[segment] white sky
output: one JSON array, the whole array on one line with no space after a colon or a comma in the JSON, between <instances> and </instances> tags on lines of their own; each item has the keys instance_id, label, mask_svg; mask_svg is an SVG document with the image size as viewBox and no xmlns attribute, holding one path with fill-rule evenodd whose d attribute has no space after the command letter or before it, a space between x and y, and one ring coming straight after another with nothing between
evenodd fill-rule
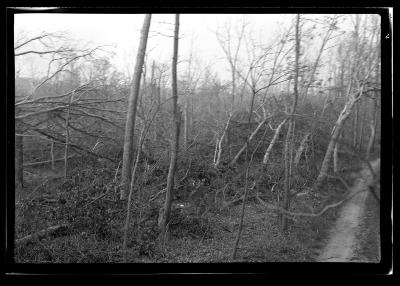
<instances>
[{"instance_id":1,"label":"white sky","mask_svg":"<svg viewBox=\"0 0 400 286\"><path fill-rule=\"evenodd\" d=\"M50 13L23 13L15 15L15 39L19 39L23 36L30 37L39 35L43 32L66 32L73 39L83 44L90 42L94 45L114 45L109 50L114 52L115 56L110 60L117 70L126 74L132 74L135 63L137 49L144 17L144 14L72 14ZM199 63L201 69L210 64L213 72L217 72L222 80L229 80L230 76L228 63L219 44L215 33L219 26L221 28L229 22L233 28L243 20L250 25L246 31L251 31L256 39L266 46L275 42L295 18L295 14L181 14L180 23L179 60L178 73L184 72L187 68L186 60L189 56L191 50L193 50L193 56ZM167 64L171 63L173 42L174 14L153 14L151 23L150 32L147 48L148 59L147 64L151 64L152 60ZM30 55L18 58L16 70L19 70L21 76L31 76L45 71L47 67L47 62L36 55ZM352 31L351 20L341 24L343 30ZM307 60L312 60L313 54L313 47L307 46ZM246 49L243 43L239 56L246 59ZM317 18L328 15L306 14L306 18Z\"/></svg>"},{"instance_id":2,"label":"white sky","mask_svg":"<svg viewBox=\"0 0 400 286\"><path fill-rule=\"evenodd\" d=\"M27 14L15 14L15 38L19 37L21 31L32 36L39 34L43 31L49 32L66 31L74 38L79 39L83 42L92 42L96 44L113 44L115 55L112 61L119 70L126 73L127 69L132 71L144 16L143 14ZM193 56L200 59L201 65L213 64L213 71L217 71L220 76L225 79L229 78L228 67L224 56L216 38L215 32L217 28L227 22L236 23L244 17L254 28L254 32L267 42L270 37L277 33L293 19L294 15L270 14L242 15L236 14L181 14L180 23L180 32L179 55L181 60L187 58L193 45ZM147 49L150 53L149 57L157 61L167 63L171 60L173 42L172 38L160 35L154 32L159 32L169 35L173 35L173 25L166 24L161 22L174 23L174 14L153 14L150 31L150 36Z\"/></svg>"}]
</instances>

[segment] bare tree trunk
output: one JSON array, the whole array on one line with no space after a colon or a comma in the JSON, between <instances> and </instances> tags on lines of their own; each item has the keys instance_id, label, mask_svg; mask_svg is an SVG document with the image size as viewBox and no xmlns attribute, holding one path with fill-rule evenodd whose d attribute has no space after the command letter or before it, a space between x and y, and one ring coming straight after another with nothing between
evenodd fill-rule
<instances>
[{"instance_id":1,"label":"bare tree trunk","mask_svg":"<svg viewBox=\"0 0 400 286\"><path fill-rule=\"evenodd\" d=\"M35 233L15 240L15 244L18 245L20 245L28 242L34 240L40 239L46 236L53 234L61 229L68 229L69 226L66 224L62 224L60 225L52 226Z\"/></svg>"},{"instance_id":2,"label":"bare tree trunk","mask_svg":"<svg viewBox=\"0 0 400 286\"><path fill-rule=\"evenodd\" d=\"M294 166L297 168L298 165L302 154L307 145L308 140L309 141L311 142L312 150L312 161L314 161L314 148L313 143L314 145L314 136L317 125L317 111L315 111L314 114L314 120L310 131L305 134L300 144L295 156L294 162ZM326 109L327 104L327 100L325 100L323 109L320 116L320 120L324 119L323 118L324 113Z\"/></svg>"},{"instance_id":3,"label":"bare tree trunk","mask_svg":"<svg viewBox=\"0 0 400 286\"><path fill-rule=\"evenodd\" d=\"M266 122L271 117L267 117L261 122L260 122L256 128L249 137L248 139L249 143L259 131L261 128ZM232 160L231 159L230 165L234 165L241 155L245 150L248 146L249 145L245 143Z\"/></svg>"},{"instance_id":4,"label":"bare tree trunk","mask_svg":"<svg viewBox=\"0 0 400 286\"><path fill-rule=\"evenodd\" d=\"M358 74L359 56L358 57L359 51L359 29L360 17L357 13L356 18L356 20L354 33L355 43L355 53L356 57L355 61L356 61L355 65L352 66L352 70L351 75L352 77L355 73L356 75ZM353 120L353 131L352 129L353 135L353 140L352 145L355 149L357 145L358 132L359 114L359 104L356 103L355 112ZM355 71L356 67L358 69ZM351 83L354 81L350 81Z\"/></svg>"},{"instance_id":5,"label":"bare tree trunk","mask_svg":"<svg viewBox=\"0 0 400 286\"><path fill-rule=\"evenodd\" d=\"M379 97L378 92L375 92L375 98L373 108L374 125L373 130L374 130L371 149L372 153L374 151L374 147L375 143L377 126L378 118L379 107L378 104ZM377 61L376 68L376 76L375 78L377 88L379 86L381 82L380 65L380 61ZM381 45L379 40L378 47L378 58L381 59Z\"/></svg>"},{"instance_id":6,"label":"bare tree trunk","mask_svg":"<svg viewBox=\"0 0 400 286\"><path fill-rule=\"evenodd\" d=\"M74 93L72 93L69 99L69 103L67 113L65 128L66 130L65 149L64 154L64 179L68 178L67 177L68 163L68 158L69 144L70 138L69 129L70 113L71 103L73 99Z\"/></svg>"},{"instance_id":7,"label":"bare tree trunk","mask_svg":"<svg viewBox=\"0 0 400 286\"><path fill-rule=\"evenodd\" d=\"M289 152L292 129L292 122L293 121L289 120L288 130L287 131L284 150L284 172L285 176L284 185L284 190L283 205L282 207L286 210L288 210L290 202L289 194L290 192L290 157ZM287 228L287 221L286 217L283 214L281 217L281 227L284 232Z\"/></svg>"},{"instance_id":8,"label":"bare tree trunk","mask_svg":"<svg viewBox=\"0 0 400 286\"><path fill-rule=\"evenodd\" d=\"M249 162L248 159L248 147L250 139L251 138L247 137L244 149L246 150L246 162L248 161L247 167L246 170L245 186L242 204L240 220L239 227L237 235L235 242L232 258L236 260L236 255L238 246L240 239L241 234L243 227L243 223L245 212L245 205L248 193L248 184L249 170L251 166L253 159L255 153L262 140L261 140L252 153ZM251 122L254 104L254 101L256 93L253 89L251 102L249 112L248 123L250 123Z\"/></svg>"},{"instance_id":9,"label":"bare tree trunk","mask_svg":"<svg viewBox=\"0 0 400 286\"><path fill-rule=\"evenodd\" d=\"M222 148L222 146L225 136L227 136L230 122L233 114L232 112L229 116L225 126L222 134L220 138L217 143L216 148L217 148L216 153L216 158L214 161L214 168L218 168L221 162Z\"/></svg>"},{"instance_id":10,"label":"bare tree trunk","mask_svg":"<svg viewBox=\"0 0 400 286\"><path fill-rule=\"evenodd\" d=\"M293 125L291 129L292 129L291 135L291 139L289 147L290 157L290 161L289 170L290 170L289 174L289 178L292 178L293 172L293 163L294 157L293 157L295 141L295 130L296 122L297 121L293 120Z\"/></svg>"},{"instance_id":11,"label":"bare tree trunk","mask_svg":"<svg viewBox=\"0 0 400 286\"><path fill-rule=\"evenodd\" d=\"M136 172L140 158L143 143L145 134L144 135L146 128L145 124L144 124L139 140L137 148L136 157L133 168L132 173L127 204L127 213L124 227L123 248L123 262L126 263L127 259L127 249L128 231L130 223L131 204L134 186L134 184Z\"/></svg>"},{"instance_id":12,"label":"bare tree trunk","mask_svg":"<svg viewBox=\"0 0 400 286\"><path fill-rule=\"evenodd\" d=\"M51 162L53 164L51 164L53 172L55 169L55 162L54 149L54 145L55 143L53 139L51 142L51 152L50 150L51 156Z\"/></svg>"},{"instance_id":13,"label":"bare tree trunk","mask_svg":"<svg viewBox=\"0 0 400 286\"><path fill-rule=\"evenodd\" d=\"M26 163L23 164L23 167L30 167L34 166L43 165L55 162L61 161L65 161L65 157L62 157L62 158L51 160L42 161L38 162ZM76 157L76 155L72 155L68 156L68 160L69 159Z\"/></svg>"},{"instance_id":14,"label":"bare tree trunk","mask_svg":"<svg viewBox=\"0 0 400 286\"><path fill-rule=\"evenodd\" d=\"M337 173L338 171L338 155L339 143L341 136L342 135L339 135L339 139L336 143L334 148L333 159L333 165L334 173Z\"/></svg>"},{"instance_id":15,"label":"bare tree trunk","mask_svg":"<svg viewBox=\"0 0 400 286\"><path fill-rule=\"evenodd\" d=\"M354 105L357 105L355 118L353 122L357 123L358 111L357 113L358 106L357 104L362 95L363 95L365 83L369 77L371 70L370 68L367 73L361 81L361 85L356 93L351 93L353 80L352 79L354 75L358 80L359 70L359 62L360 58L358 46L359 42L358 35L359 19L359 15L356 15L356 22L354 36L355 40L354 44L355 50L355 59L352 64L351 71L349 75L350 81L348 85L347 94L347 101L338 118L333 129L331 137L321 166L319 174L314 184L313 189L314 191L318 191L321 187L327 175L329 165L332 154L333 149L338 140L339 136L346 121L349 116L353 110ZM356 132L358 126L354 123L353 134L353 143L357 139Z\"/></svg>"},{"instance_id":16,"label":"bare tree trunk","mask_svg":"<svg viewBox=\"0 0 400 286\"><path fill-rule=\"evenodd\" d=\"M306 133L301 142L295 156L294 161L294 166L297 167L300 161L301 156L307 144L308 139L310 135L310 133Z\"/></svg>"},{"instance_id":17,"label":"bare tree trunk","mask_svg":"<svg viewBox=\"0 0 400 286\"><path fill-rule=\"evenodd\" d=\"M271 151L274 146L276 141L279 136L281 130L283 126L287 121L287 118L285 118L278 126L275 130L274 136L273 137L268 147L263 159L263 164L266 165L267 165Z\"/></svg>"},{"instance_id":18,"label":"bare tree trunk","mask_svg":"<svg viewBox=\"0 0 400 286\"><path fill-rule=\"evenodd\" d=\"M15 181L16 187L23 187L23 136L19 136L15 135Z\"/></svg>"},{"instance_id":19,"label":"bare tree trunk","mask_svg":"<svg viewBox=\"0 0 400 286\"><path fill-rule=\"evenodd\" d=\"M231 68L232 88L231 94L232 98L230 106L230 111L228 120L222 135L219 141L218 148L219 148L217 154L218 154L216 162L214 162L214 167L217 168L219 167L222 150L222 142L226 137L226 144L229 150L229 158L231 155L231 144L232 134L229 128L229 124L234 112L235 105L236 91L236 78L237 70L238 54L241 46L241 42L244 36L245 29L246 25L244 23L240 29L238 37L238 43L235 50L233 55L231 49L231 36L229 32L226 47L217 32L217 38L226 56L228 61Z\"/></svg>"},{"instance_id":20,"label":"bare tree trunk","mask_svg":"<svg viewBox=\"0 0 400 286\"><path fill-rule=\"evenodd\" d=\"M355 149L357 146L358 133L359 121L359 104L357 104L355 109L353 125L353 141L352 145Z\"/></svg>"},{"instance_id":21,"label":"bare tree trunk","mask_svg":"<svg viewBox=\"0 0 400 286\"><path fill-rule=\"evenodd\" d=\"M166 196L164 206L160 213L161 217L159 219L159 226L162 236L166 235L167 225L169 222L170 213L172 201L172 191L174 187L174 180L177 161L177 156L179 149L180 118L180 114L178 105L177 76L178 47L179 39L179 14L176 14L175 19L174 46L173 50L172 71L172 95L173 105L174 127L174 135L173 139L171 143L171 156L169 170L167 180Z\"/></svg>"},{"instance_id":22,"label":"bare tree trunk","mask_svg":"<svg viewBox=\"0 0 400 286\"><path fill-rule=\"evenodd\" d=\"M194 124L194 102L193 104L194 97L196 94L195 90L193 90L193 91L189 99L190 99L189 103L190 113L189 111L189 116L188 120L190 128L192 128L193 130Z\"/></svg>"},{"instance_id":23,"label":"bare tree trunk","mask_svg":"<svg viewBox=\"0 0 400 286\"><path fill-rule=\"evenodd\" d=\"M299 68L300 46L300 14L297 14L296 22L295 41L295 67L294 90L294 100L291 112L291 117L289 120L289 124L285 144L284 156L285 158L285 179L284 186L285 190L284 195L283 208L288 211L290 203L290 187L292 158L291 154L293 132L294 125L295 123L293 115L296 110L298 98L298 88ZM287 227L287 217L283 215L281 216L282 226L282 231L286 231Z\"/></svg>"},{"instance_id":24,"label":"bare tree trunk","mask_svg":"<svg viewBox=\"0 0 400 286\"><path fill-rule=\"evenodd\" d=\"M245 213L245 205L248 192L248 179L249 171L253 157L254 156L252 156L247 166L246 171L245 183L244 192L242 204L239 227L238 232L236 237L233 251L232 258L234 261L236 258L237 250L243 228L243 221ZM248 149L246 149L246 160L248 160L247 156L248 154ZM254 151L253 154L251 155L254 155Z\"/></svg>"},{"instance_id":25,"label":"bare tree trunk","mask_svg":"<svg viewBox=\"0 0 400 286\"><path fill-rule=\"evenodd\" d=\"M332 154L333 149L337 141L340 134L342 128L346 120L350 114L352 110L354 105L360 97L355 98L349 98L349 99L340 114L335 124L333 133L332 135L325 154L322 165L321 164L320 172L317 178L313 188L314 190L318 191L322 185L323 182L327 175L329 164ZM359 93L362 94L363 90L363 85ZM348 93L351 92L349 88Z\"/></svg>"},{"instance_id":26,"label":"bare tree trunk","mask_svg":"<svg viewBox=\"0 0 400 286\"><path fill-rule=\"evenodd\" d=\"M185 100L184 119L184 127L183 146L185 150L188 146L191 135L192 122L191 118L193 115L193 108L191 105L192 94L192 90L190 89L188 93L186 93Z\"/></svg>"},{"instance_id":27,"label":"bare tree trunk","mask_svg":"<svg viewBox=\"0 0 400 286\"><path fill-rule=\"evenodd\" d=\"M183 145L184 149L186 149L188 144L189 130L189 103L188 94L186 94L185 98L185 102L184 119L184 128Z\"/></svg>"},{"instance_id":28,"label":"bare tree trunk","mask_svg":"<svg viewBox=\"0 0 400 286\"><path fill-rule=\"evenodd\" d=\"M127 196L127 188L130 184L131 178L131 174L133 156L134 144L134 132L136 116L137 105L139 94L140 86L140 82L144 61L146 50L148 36L151 20L151 14L146 14L143 25L141 33L141 37L138 49L135 68L133 78L129 100L125 130L124 146L122 170L121 184L120 199L124 200Z\"/></svg>"}]
</instances>

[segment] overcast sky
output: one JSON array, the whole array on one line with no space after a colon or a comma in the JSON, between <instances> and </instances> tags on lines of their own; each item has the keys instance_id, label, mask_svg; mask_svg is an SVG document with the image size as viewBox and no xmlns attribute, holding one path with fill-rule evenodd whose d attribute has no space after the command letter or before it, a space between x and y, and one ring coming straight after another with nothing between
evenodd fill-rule
<instances>
[{"instance_id":1,"label":"overcast sky","mask_svg":"<svg viewBox=\"0 0 400 286\"><path fill-rule=\"evenodd\" d=\"M92 42L96 44L108 44L116 46L110 49L116 53L112 61L120 71L126 72L133 69L137 46L140 35L140 30L143 23L144 15L140 14L27 14L15 14L15 38L18 39L22 33L33 36L39 34L43 31L49 32L66 31L73 37L83 42ZM215 31L228 22L234 24L243 19L251 25L255 34L266 42L291 22L295 15L271 14L244 15L238 14L182 14L180 21L180 32L179 55L181 59L187 58L193 45L193 55L199 59L202 65L212 65L214 70L223 78L227 78L229 74L227 64L216 38ZM165 35L173 36L174 14L153 14L148 45L149 57L165 63L171 62L173 40ZM27 70L29 68L24 66L23 69Z\"/></svg>"}]
</instances>

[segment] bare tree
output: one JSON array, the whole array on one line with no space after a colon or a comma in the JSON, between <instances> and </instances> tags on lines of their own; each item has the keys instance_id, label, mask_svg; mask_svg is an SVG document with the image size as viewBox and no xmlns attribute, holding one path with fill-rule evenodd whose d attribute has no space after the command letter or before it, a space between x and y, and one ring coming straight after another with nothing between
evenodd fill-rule
<instances>
[{"instance_id":1,"label":"bare tree","mask_svg":"<svg viewBox=\"0 0 400 286\"><path fill-rule=\"evenodd\" d=\"M310 87L314 81L314 77L316 73L318 66L320 63L321 57L323 53L326 48L327 43L333 38L332 34L337 28L338 17L339 16L335 15L334 16L330 18L328 24L327 22L327 26L328 26L323 39L318 53L314 63L308 80L303 92L303 97L302 102L303 104L306 100L308 93Z\"/></svg>"},{"instance_id":2,"label":"bare tree","mask_svg":"<svg viewBox=\"0 0 400 286\"><path fill-rule=\"evenodd\" d=\"M355 55L352 64L350 76L350 81L347 88L347 92L346 96L347 100L335 124L331 133L331 137L323 160L319 174L314 184L313 189L318 191L327 175L328 168L334 147L338 141L344 124L353 110L353 107L359 102L363 95L368 94L372 90L366 85L369 79L372 71L378 58L376 49L374 47L374 40L378 37L375 30L370 36L369 42L365 42L368 39L362 38L358 35L359 27L359 23L358 16L357 14L354 32L357 36L352 40L359 42L353 44ZM362 52L358 49L361 41L364 41L364 48ZM360 58L363 57L363 62L361 63ZM355 86L355 91L352 90Z\"/></svg>"},{"instance_id":3,"label":"bare tree","mask_svg":"<svg viewBox=\"0 0 400 286\"><path fill-rule=\"evenodd\" d=\"M295 120L293 115L295 114L297 106L298 98L298 86L299 68L300 46L300 14L298 14L296 18L295 35L295 59L294 92L294 99L293 104L291 110L291 117L289 120L289 124L285 142L284 158L285 174L284 189L284 193L283 207L286 211L289 209L290 199L290 184L291 178L292 158L291 154L293 147L293 137ZM287 218L282 214L282 229L284 232L287 228Z\"/></svg>"},{"instance_id":4,"label":"bare tree","mask_svg":"<svg viewBox=\"0 0 400 286\"><path fill-rule=\"evenodd\" d=\"M68 178L67 177L68 161L68 150L70 138L70 115L71 103L73 99L74 93L71 93L69 100L68 108L67 111L67 115L65 125L65 133L66 131L65 140L65 145L64 164L64 179Z\"/></svg>"},{"instance_id":5,"label":"bare tree","mask_svg":"<svg viewBox=\"0 0 400 286\"><path fill-rule=\"evenodd\" d=\"M15 119L18 127L16 131L20 136L16 136L16 143L18 160L21 164L16 164L16 174L23 182L23 155L19 156L18 154L23 154L23 143L22 136L27 135L26 133L34 130L31 123L36 126L40 125L49 126L49 121L46 116L52 118L51 114L62 112L71 106L58 101L72 94L70 93L59 95L43 96L43 89L48 88L52 81L65 74L76 75L72 65L82 59L87 59L93 56L96 51L102 50L101 46L93 48L78 48L66 45L71 40L61 34L49 33L44 32L40 35L23 40L16 40L16 45L14 48L16 62L22 61L23 62L27 55L38 55L48 60L47 72L44 77L35 80L31 78L32 84L30 89L23 92L16 91L15 98ZM16 85L20 79L17 72ZM69 156L65 156L66 161ZM28 123L25 119L29 119Z\"/></svg>"},{"instance_id":6,"label":"bare tree","mask_svg":"<svg viewBox=\"0 0 400 286\"><path fill-rule=\"evenodd\" d=\"M249 141L253 139L261 129L267 121L271 119L274 115L269 115L265 107L269 93L269 89L274 86L283 83L289 79L285 79L286 72L280 72L278 68L282 60L283 50L287 42L286 39L289 33L285 33L281 40L271 46L265 47L258 43L250 36L245 38L248 57L248 64L247 71L240 68L237 69L237 73L240 78L243 79L244 85L250 89L251 97L250 105L256 105L255 99L262 91L263 93L262 98L258 104L257 108L253 108L252 112L262 109L262 113L256 127L248 137ZM240 148L229 164L234 165L245 150L249 144L244 143L241 149ZM270 70L267 69L267 63L272 60L273 64ZM277 51L273 51L275 47ZM242 66L247 65L243 63ZM278 133L281 132L279 128Z\"/></svg>"},{"instance_id":7,"label":"bare tree","mask_svg":"<svg viewBox=\"0 0 400 286\"><path fill-rule=\"evenodd\" d=\"M131 179L131 174L133 156L134 144L134 134L136 115L137 104L139 95L141 75L142 73L147 43L151 20L151 14L147 14L144 20L141 33L141 37L138 49L135 68L133 78L130 95L125 129L124 150L123 155L123 159L121 183L120 199L125 200L127 196L127 186L129 186Z\"/></svg>"},{"instance_id":8,"label":"bare tree","mask_svg":"<svg viewBox=\"0 0 400 286\"><path fill-rule=\"evenodd\" d=\"M370 134L366 151L366 156L367 160L370 156L370 152L374 150L374 144L376 136L376 131L378 118L379 106L378 101L379 103L380 96L379 98L380 80L380 63L378 60L376 64L375 77L375 85L376 91L375 89L374 97L371 98L372 104L372 109L370 122L369 126L370 130ZM378 27L378 20L375 18L373 18L373 24L375 29L379 28ZM377 49L378 51L378 58L380 58L380 41L378 37Z\"/></svg>"},{"instance_id":9,"label":"bare tree","mask_svg":"<svg viewBox=\"0 0 400 286\"><path fill-rule=\"evenodd\" d=\"M263 158L263 164L266 165L268 163L271 152L280 133L282 128L285 124L287 122L287 118L285 118L275 129L270 126L271 129L275 131L272 139L267 149Z\"/></svg>"},{"instance_id":10,"label":"bare tree","mask_svg":"<svg viewBox=\"0 0 400 286\"><path fill-rule=\"evenodd\" d=\"M167 226L169 222L172 200L172 193L174 186L174 180L176 168L178 151L179 151L179 141L181 114L179 109L178 102L177 74L178 51L179 35L179 14L175 14L175 20L174 43L173 48L172 71L172 85L173 115L173 139L171 142L171 153L169 170L167 180L167 185L165 201L164 206L160 211L159 224L160 231L162 236L166 234Z\"/></svg>"},{"instance_id":11,"label":"bare tree","mask_svg":"<svg viewBox=\"0 0 400 286\"><path fill-rule=\"evenodd\" d=\"M309 89L314 82L314 78L318 68L320 64L323 53L327 48L326 47L327 43L333 38L336 37L332 34L338 29L337 26L338 20L341 16L335 15L328 19L327 26L324 37L322 40L317 56L312 66L311 72L308 78L303 90L301 91L302 95L302 103L304 104L306 101ZM315 130L316 126L316 122L314 120L313 126L310 132L306 132L303 137L300 145L296 153L295 162L295 167L299 163L303 150L304 150L308 140L313 139L313 134ZM328 105L324 104L324 108L320 118L322 118L324 111L327 106ZM344 74L342 71L342 77ZM326 96L326 101L328 98Z\"/></svg>"},{"instance_id":12,"label":"bare tree","mask_svg":"<svg viewBox=\"0 0 400 286\"><path fill-rule=\"evenodd\" d=\"M235 103L236 91L236 81L237 69L238 55L247 24L242 21L241 25L237 31L237 43L236 47L232 47L233 43L231 28L227 23L225 29L225 36L217 31L217 39L229 63L231 69L232 85L231 94L232 98L227 120L225 126L219 139L217 139L216 146L216 157L214 161L214 167L217 169L221 161L222 148L222 144L224 140L227 133L228 133L228 147L229 145L229 128L230 122L233 116Z\"/></svg>"}]
</instances>

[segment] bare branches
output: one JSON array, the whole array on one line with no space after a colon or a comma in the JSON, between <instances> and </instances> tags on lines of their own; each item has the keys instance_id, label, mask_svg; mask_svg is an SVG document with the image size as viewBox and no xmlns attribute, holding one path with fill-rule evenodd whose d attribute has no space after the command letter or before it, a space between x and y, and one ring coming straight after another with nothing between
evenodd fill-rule
<instances>
[{"instance_id":1,"label":"bare branches","mask_svg":"<svg viewBox=\"0 0 400 286\"><path fill-rule=\"evenodd\" d=\"M264 124L269 120L275 116L270 116L265 118L264 119L264 120L260 122L256 128L251 134L248 138L249 143L259 131ZM231 161L229 164L232 165L234 165L238 159L245 150L247 148L247 144L245 143L241 149L238 152L235 156Z\"/></svg>"},{"instance_id":2,"label":"bare branches","mask_svg":"<svg viewBox=\"0 0 400 286\"><path fill-rule=\"evenodd\" d=\"M15 56L20 56L30 54L36 54L40 55L51 54L57 54L62 53L71 52L74 50L70 49L57 49L59 50L54 50L40 51L30 50L22 52L16 53L15 52Z\"/></svg>"},{"instance_id":3,"label":"bare branches","mask_svg":"<svg viewBox=\"0 0 400 286\"><path fill-rule=\"evenodd\" d=\"M259 202L268 210L282 214L291 217L318 217L322 215L330 209L338 207L347 201L351 200L352 198L361 193L368 191L371 191L368 189L364 189L357 192L348 195L343 199L335 203L327 205L324 207L319 211L315 213L313 212L309 213L299 212L292 212L288 211L283 208L274 205L266 202L264 201L260 198L258 192L256 196L256 197Z\"/></svg>"},{"instance_id":4,"label":"bare branches","mask_svg":"<svg viewBox=\"0 0 400 286\"><path fill-rule=\"evenodd\" d=\"M59 73L63 72L65 67L69 65L73 62L81 58L84 58L90 56L96 51L100 49L101 49L102 46L98 46L88 51L82 51L82 54L78 55L75 56L67 60L66 63L62 64L60 68L57 70L51 75L44 80L37 86L35 88L31 96L42 86L53 78ZM29 98L30 97L26 98L29 99Z\"/></svg>"},{"instance_id":5,"label":"bare branches","mask_svg":"<svg viewBox=\"0 0 400 286\"><path fill-rule=\"evenodd\" d=\"M71 143L69 143L69 146L77 150L88 154L93 156L106 159L112 162L116 162L113 159L109 158L106 156L94 153L94 152L87 150L75 144ZM60 139L55 136L51 135L44 131L37 128L33 128L31 129L42 135L50 139L58 142L62 144L65 144L66 142L64 140Z\"/></svg>"},{"instance_id":6,"label":"bare branches","mask_svg":"<svg viewBox=\"0 0 400 286\"><path fill-rule=\"evenodd\" d=\"M46 37L54 36L52 34L48 33L45 34L29 39L15 47L14 50L16 50L26 45L31 42L42 39Z\"/></svg>"}]
</instances>

